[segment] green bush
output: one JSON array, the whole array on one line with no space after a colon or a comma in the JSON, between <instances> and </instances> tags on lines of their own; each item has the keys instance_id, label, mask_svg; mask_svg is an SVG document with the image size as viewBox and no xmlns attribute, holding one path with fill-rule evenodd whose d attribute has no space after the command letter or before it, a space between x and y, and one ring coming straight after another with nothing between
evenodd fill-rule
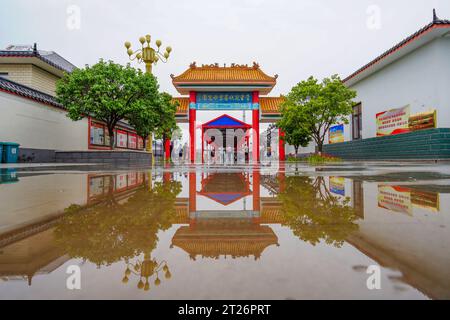
<instances>
[{"instance_id":1,"label":"green bush","mask_svg":"<svg viewBox=\"0 0 450 320\"><path fill-rule=\"evenodd\" d=\"M305 162L314 165L329 163L335 163L340 162L343 160L342 159L328 155L322 154L323 155L315 154L310 155L310 156L302 158L297 158L293 156L288 157L288 162Z\"/></svg>"},{"instance_id":2,"label":"green bush","mask_svg":"<svg viewBox=\"0 0 450 320\"><path fill-rule=\"evenodd\" d=\"M327 155L323 155L316 154L312 155L311 155L307 158L306 159L309 164L314 165L328 163L333 163L340 162L343 160L342 159L335 157Z\"/></svg>"}]
</instances>

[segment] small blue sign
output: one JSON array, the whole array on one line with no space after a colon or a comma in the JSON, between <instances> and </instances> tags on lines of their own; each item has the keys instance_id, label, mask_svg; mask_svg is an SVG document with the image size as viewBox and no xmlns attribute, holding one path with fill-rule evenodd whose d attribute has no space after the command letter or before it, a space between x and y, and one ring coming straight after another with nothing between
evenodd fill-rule
<instances>
[{"instance_id":1,"label":"small blue sign","mask_svg":"<svg viewBox=\"0 0 450 320\"><path fill-rule=\"evenodd\" d=\"M253 110L252 97L252 93L244 92L198 92L197 97L196 109L199 110Z\"/></svg>"},{"instance_id":2,"label":"small blue sign","mask_svg":"<svg viewBox=\"0 0 450 320\"><path fill-rule=\"evenodd\" d=\"M253 110L253 105L250 103L245 104L229 103L228 104L224 103L197 103L196 108L198 110L249 110Z\"/></svg>"},{"instance_id":3,"label":"small blue sign","mask_svg":"<svg viewBox=\"0 0 450 320\"><path fill-rule=\"evenodd\" d=\"M345 196L345 179L341 177L330 177L330 181L329 179L330 185L330 191L336 195Z\"/></svg>"},{"instance_id":4,"label":"small blue sign","mask_svg":"<svg viewBox=\"0 0 450 320\"><path fill-rule=\"evenodd\" d=\"M205 92L203 93L197 93L197 103L240 103L238 104L247 103L252 103L252 94L247 92Z\"/></svg>"},{"instance_id":5,"label":"small blue sign","mask_svg":"<svg viewBox=\"0 0 450 320\"><path fill-rule=\"evenodd\" d=\"M329 143L331 144L336 143L340 143L345 141L344 132L344 126L342 123L341 125L337 125L330 128L329 131Z\"/></svg>"}]
</instances>

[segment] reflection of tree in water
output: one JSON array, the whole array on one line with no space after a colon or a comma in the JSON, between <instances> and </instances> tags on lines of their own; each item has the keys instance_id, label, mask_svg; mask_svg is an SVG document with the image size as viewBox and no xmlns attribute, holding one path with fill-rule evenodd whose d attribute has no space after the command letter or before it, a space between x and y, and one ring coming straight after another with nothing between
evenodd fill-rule
<instances>
[{"instance_id":1,"label":"reflection of tree in water","mask_svg":"<svg viewBox=\"0 0 450 320\"><path fill-rule=\"evenodd\" d=\"M58 244L73 258L82 258L98 265L108 265L121 260L128 262L131 258L144 254L149 254L156 246L158 240L157 231L169 229L176 214L175 205L176 196L181 192L181 186L179 182L170 181L162 183L157 182L150 190L144 187L136 190L134 194L125 200L118 200L111 190L103 202L88 208L73 205L66 209L67 213L55 230L55 237Z\"/></svg>"},{"instance_id":2,"label":"reflection of tree in water","mask_svg":"<svg viewBox=\"0 0 450 320\"><path fill-rule=\"evenodd\" d=\"M326 185L323 177L314 178L299 176L291 176L285 178L283 191L280 192L278 196L282 202L285 220L286 224L292 229L294 234L302 240L311 244L315 245L323 241L327 244L341 247L348 235L357 230L359 226L354 222L357 218L353 208L349 205L350 199L343 200L331 194Z\"/></svg>"}]
</instances>

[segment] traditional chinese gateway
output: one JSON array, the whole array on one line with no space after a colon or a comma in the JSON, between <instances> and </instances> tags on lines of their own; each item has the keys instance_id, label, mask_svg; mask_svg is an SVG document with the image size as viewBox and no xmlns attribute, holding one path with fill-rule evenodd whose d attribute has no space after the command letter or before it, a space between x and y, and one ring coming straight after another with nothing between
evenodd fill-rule
<instances>
[{"instance_id":1,"label":"traditional chinese gateway","mask_svg":"<svg viewBox=\"0 0 450 320\"><path fill-rule=\"evenodd\" d=\"M276 84L278 76L270 76L263 72L256 62L252 66L232 64L231 66L219 66L218 64L197 66L196 63L191 63L190 68L178 76L171 75L173 84L178 92L185 97L174 98L178 102L177 117L177 122L181 123L185 122L189 123L190 162L201 161L196 158L196 131L201 128L202 134L202 162L204 158L204 147L216 143L220 140L222 146L228 145L225 138L222 140L208 134L208 130L222 133L239 130L244 133L235 137L232 142L234 153L243 148L250 146L249 140L251 134L253 161L260 161L260 123L274 123L280 118L280 106L283 101L283 97L266 97L272 90ZM197 112L209 110L226 112L209 122L200 126L196 125ZM251 125L236 119L226 114L227 111L252 110L252 121ZM285 161L285 145L281 140L279 144L278 157L280 161ZM166 156L170 158L170 140L165 142ZM278 136L284 136L281 131Z\"/></svg>"}]
</instances>

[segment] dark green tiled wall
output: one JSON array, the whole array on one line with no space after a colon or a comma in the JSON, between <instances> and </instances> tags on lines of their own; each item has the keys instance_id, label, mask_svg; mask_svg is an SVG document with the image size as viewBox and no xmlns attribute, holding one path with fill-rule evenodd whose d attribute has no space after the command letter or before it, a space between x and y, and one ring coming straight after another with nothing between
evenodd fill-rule
<instances>
[{"instance_id":1,"label":"dark green tiled wall","mask_svg":"<svg viewBox=\"0 0 450 320\"><path fill-rule=\"evenodd\" d=\"M395 160L393 159L418 160L425 159L429 160L450 159L450 128L442 128L419 131L398 135L359 140L324 146L324 152L344 159L355 160Z\"/></svg>"}]
</instances>

